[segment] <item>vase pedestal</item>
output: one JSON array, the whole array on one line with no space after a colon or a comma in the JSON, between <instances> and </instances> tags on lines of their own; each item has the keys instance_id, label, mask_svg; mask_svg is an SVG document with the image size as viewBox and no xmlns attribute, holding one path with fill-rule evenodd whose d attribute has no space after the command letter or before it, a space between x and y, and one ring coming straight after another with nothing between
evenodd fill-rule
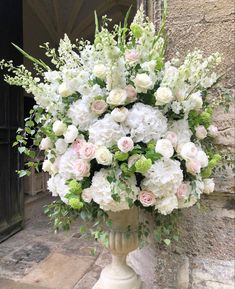
<instances>
[{"instance_id":1,"label":"vase pedestal","mask_svg":"<svg viewBox=\"0 0 235 289\"><path fill-rule=\"evenodd\" d=\"M131 209L118 212L110 212L109 217L112 222L111 232L110 230L109 235L109 243L108 248L112 256L112 263L104 268L97 283L94 285L93 289L144 289L143 284L140 278L131 267L127 265L126 260L127 255L138 248L138 232L139 216L138 209L135 207Z\"/></svg>"}]
</instances>

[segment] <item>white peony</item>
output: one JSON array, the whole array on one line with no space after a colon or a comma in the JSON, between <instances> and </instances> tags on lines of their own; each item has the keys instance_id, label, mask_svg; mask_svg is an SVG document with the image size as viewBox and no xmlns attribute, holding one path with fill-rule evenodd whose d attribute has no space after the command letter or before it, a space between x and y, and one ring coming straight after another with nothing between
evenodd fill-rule
<instances>
[{"instance_id":1,"label":"white peony","mask_svg":"<svg viewBox=\"0 0 235 289\"><path fill-rule=\"evenodd\" d=\"M90 126L89 131L89 141L97 145L109 147L115 145L120 138L126 135L124 129L116 122L115 122L110 114L106 114L104 118L102 119L97 120L95 123Z\"/></svg>"},{"instance_id":2,"label":"white peony","mask_svg":"<svg viewBox=\"0 0 235 289\"><path fill-rule=\"evenodd\" d=\"M207 178L209 179L203 179L204 187L203 193L208 194L212 193L214 191L215 185L214 180L211 178Z\"/></svg>"},{"instance_id":3,"label":"white peony","mask_svg":"<svg viewBox=\"0 0 235 289\"><path fill-rule=\"evenodd\" d=\"M127 94L126 90L118 88L111 90L106 100L107 103L115 106L122 105L124 105L127 99Z\"/></svg>"},{"instance_id":4,"label":"white peony","mask_svg":"<svg viewBox=\"0 0 235 289\"><path fill-rule=\"evenodd\" d=\"M146 143L153 139L154 140L158 140L164 135L167 130L167 120L165 116L156 108L140 103L136 103L129 111L127 118L124 124L134 142L140 142L142 141Z\"/></svg>"},{"instance_id":5,"label":"white peony","mask_svg":"<svg viewBox=\"0 0 235 289\"><path fill-rule=\"evenodd\" d=\"M114 108L116 109L112 110L111 115L114 121L119 122L124 122L126 120L128 113L128 109L124 107L120 107L122 108Z\"/></svg>"},{"instance_id":6,"label":"white peony","mask_svg":"<svg viewBox=\"0 0 235 289\"><path fill-rule=\"evenodd\" d=\"M179 187L183 180L183 173L180 167L180 162L169 159L164 159L155 162L145 175L145 177L142 182L141 185L142 190L152 191L158 199L159 198L164 197L169 195L176 194Z\"/></svg>"},{"instance_id":7,"label":"white peony","mask_svg":"<svg viewBox=\"0 0 235 289\"><path fill-rule=\"evenodd\" d=\"M106 165L107 166L112 164L113 155L112 154L105 146L102 146L98 148L95 153L95 157L98 163L104 165Z\"/></svg>"},{"instance_id":8,"label":"white peony","mask_svg":"<svg viewBox=\"0 0 235 289\"><path fill-rule=\"evenodd\" d=\"M178 208L178 201L176 196L175 195L171 195L166 197L156 199L156 202L155 207L159 212L161 214L165 215L170 214L173 210Z\"/></svg>"},{"instance_id":9,"label":"white peony","mask_svg":"<svg viewBox=\"0 0 235 289\"><path fill-rule=\"evenodd\" d=\"M107 67L103 64L99 64L95 65L93 69L93 73L96 77L102 79L100 80L105 80L106 78L107 71Z\"/></svg>"},{"instance_id":10,"label":"white peony","mask_svg":"<svg viewBox=\"0 0 235 289\"><path fill-rule=\"evenodd\" d=\"M65 124L61 121L60 120L56 120L53 124L53 128L52 126L53 132L54 132L56 136L60 136L63 135L67 128L66 124Z\"/></svg>"},{"instance_id":11,"label":"white peony","mask_svg":"<svg viewBox=\"0 0 235 289\"><path fill-rule=\"evenodd\" d=\"M68 144L69 143L65 142L65 140L61 138L59 138L55 143L56 152L59 154L61 154L65 153L66 149L67 151Z\"/></svg>"},{"instance_id":12,"label":"white peony","mask_svg":"<svg viewBox=\"0 0 235 289\"><path fill-rule=\"evenodd\" d=\"M170 140L166 139L161 139L157 141L155 149L156 152L161 154L164 158L170 158L172 157L174 153L174 149L172 144Z\"/></svg>"},{"instance_id":13,"label":"white peony","mask_svg":"<svg viewBox=\"0 0 235 289\"><path fill-rule=\"evenodd\" d=\"M156 101L155 105L164 105L169 103L174 99L171 89L167 87L159 87L155 93L154 92L155 99L156 97Z\"/></svg>"},{"instance_id":14,"label":"white peony","mask_svg":"<svg viewBox=\"0 0 235 289\"><path fill-rule=\"evenodd\" d=\"M47 150L53 147L53 144L50 138L48 137L42 139L40 144L39 146L40 150Z\"/></svg>"},{"instance_id":15,"label":"white peony","mask_svg":"<svg viewBox=\"0 0 235 289\"><path fill-rule=\"evenodd\" d=\"M97 119L97 115L95 113L91 112L89 104L85 100L81 99L79 99L71 105L67 113L69 118L71 118L73 125L78 126L80 131L88 130L89 126L94 123Z\"/></svg>"},{"instance_id":16,"label":"white peony","mask_svg":"<svg viewBox=\"0 0 235 289\"><path fill-rule=\"evenodd\" d=\"M137 91L137 92L141 93L145 93L148 91L146 90L152 89L154 84L153 83L151 79L146 73L141 73L143 74L137 74L135 79L134 80L135 87Z\"/></svg>"},{"instance_id":17,"label":"white peony","mask_svg":"<svg viewBox=\"0 0 235 289\"><path fill-rule=\"evenodd\" d=\"M66 183L65 179L61 177L62 176L58 174L54 176L53 176L49 179L47 183L48 189L51 193L52 191L52 196L57 197L55 196L59 196L63 202L67 204L68 203L68 199L64 197L69 193L69 188L66 184Z\"/></svg>"},{"instance_id":18,"label":"white peony","mask_svg":"<svg viewBox=\"0 0 235 289\"><path fill-rule=\"evenodd\" d=\"M64 135L64 139L66 143L70 143L74 142L75 138L76 139L78 135L78 128L77 130L76 126L72 125L69 125L67 129L63 135Z\"/></svg>"}]
</instances>

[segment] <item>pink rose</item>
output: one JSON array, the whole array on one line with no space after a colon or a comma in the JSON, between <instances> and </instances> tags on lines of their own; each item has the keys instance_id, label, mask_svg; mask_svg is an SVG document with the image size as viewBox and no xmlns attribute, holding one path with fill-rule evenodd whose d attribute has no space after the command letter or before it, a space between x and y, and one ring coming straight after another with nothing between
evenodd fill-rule
<instances>
[{"instance_id":1,"label":"pink rose","mask_svg":"<svg viewBox=\"0 0 235 289\"><path fill-rule=\"evenodd\" d=\"M206 138L207 134L207 130L206 129L203 125L198 125L200 126L196 127L196 137L201 140L205 138Z\"/></svg>"},{"instance_id":2,"label":"pink rose","mask_svg":"<svg viewBox=\"0 0 235 289\"><path fill-rule=\"evenodd\" d=\"M133 140L129 137L123 137L119 139L117 144L120 151L124 152L125 153L130 151L134 148L134 144Z\"/></svg>"},{"instance_id":3,"label":"pink rose","mask_svg":"<svg viewBox=\"0 0 235 289\"><path fill-rule=\"evenodd\" d=\"M127 102L130 103L131 103L137 100L137 92L135 88L131 85L127 85L125 89L127 94Z\"/></svg>"},{"instance_id":4,"label":"pink rose","mask_svg":"<svg viewBox=\"0 0 235 289\"><path fill-rule=\"evenodd\" d=\"M139 200L144 207L154 206L153 205L155 204L156 200L156 198L154 194L150 191L140 191L139 196Z\"/></svg>"},{"instance_id":5,"label":"pink rose","mask_svg":"<svg viewBox=\"0 0 235 289\"><path fill-rule=\"evenodd\" d=\"M133 50L129 50L125 52L125 57L126 61L132 64L137 63L139 59L139 54L136 50L132 49Z\"/></svg>"},{"instance_id":6,"label":"pink rose","mask_svg":"<svg viewBox=\"0 0 235 289\"><path fill-rule=\"evenodd\" d=\"M104 100L95 100L91 105L91 111L99 115L103 114L107 109L108 105Z\"/></svg>"},{"instance_id":7,"label":"pink rose","mask_svg":"<svg viewBox=\"0 0 235 289\"><path fill-rule=\"evenodd\" d=\"M81 159L91 160L92 159L95 157L96 147L94 144L88 142L86 143L84 142L81 146L79 150L79 154Z\"/></svg>"},{"instance_id":8,"label":"pink rose","mask_svg":"<svg viewBox=\"0 0 235 289\"><path fill-rule=\"evenodd\" d=\"M200 173L201 168L201 164L198 160L194 159L190 159L186 161L186 167L187 171L193 175Z\"/></svg>"},{"instance_id":9,"label":"pink rose","mask_svg":"<svg viewBox=\"0 0 235 289\"><path fill-rule=\"evenodd\" d=\"M176 133L172 131L168 131L166 134L165 138L167 139L172 143L173 147L176 147L177 146L178 138Z\"/></svg>"},{"instance_id":10,"label":"pink rose","mask_svg":"<svg viewBox=\"0 0 235 289\"><path fill-rule=\"evenodd\" d=\"M92 192L91 188L87 188L83 190L82 193L82 198L86 203L90 203L91 202L93 198L92 196Z\"/></svg>"},{"instance_id":11,"label":"pink rose","mask_svg":"<svg viewBox=\"0 0 235 289\"><path fill-rule=\"evenodd\" d=\"M186 183L182 183L179 187L176 194L179 199L185 198L187 195L188 189L188 185Z\"/></svg>"},{"instance_id":12,"label":"pink rose","mask_svg":"<svg viewBox=\"0 0 235 289\"><path fill-rule=\"evenodd\" d=\"M85 142L85 140L81 138L77 138L72 144L72 145L73 150L77 151L75 152L79 154L80 149Z\"/></svg>"},{"instance_id":13,"label":"pink rose","mask_svg":"<svg viewBox=\"0 0 235 289\"><path fill-rule=\"evenodd\" d=\"M90 174L90 163L85 160L79 159L78 161L77 159L76 167L75 169L79 178L82 177L88 177Z\"/></svg>"}]
</instances>

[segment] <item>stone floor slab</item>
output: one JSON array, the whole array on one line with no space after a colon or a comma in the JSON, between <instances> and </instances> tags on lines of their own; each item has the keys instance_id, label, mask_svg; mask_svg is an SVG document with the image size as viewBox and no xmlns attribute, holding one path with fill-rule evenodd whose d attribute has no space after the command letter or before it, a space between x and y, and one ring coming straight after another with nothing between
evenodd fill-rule
<instances>
[{"instance_id":1,"label":"stone floor slab","mask_svg":"<svg viewBox=\"0 0 235 289\"><path fill-rule=\"evenodd\" d=\"M37 284L41 286L45 286L51 289L72 289L77 283L86 273L92 266L94 262L94 258L90 257L69 256L58 253L54 253L48 257L48 259L41 263L26 276L20 281L31 284Z\"/></svg>"},{"instance_id":2,"label":"stone floor slab","mask_svg":"<svg viewBox=\"0 0 235 289\"><path fill-rule=\"evenodd\" d=\"M43 287L35 285L35 286L31 284L25 284L17 282L17 283L11 280L5 279L0 279L0 288L3 289L48 289L47 287Z\"/></svg>"}]
</instances>

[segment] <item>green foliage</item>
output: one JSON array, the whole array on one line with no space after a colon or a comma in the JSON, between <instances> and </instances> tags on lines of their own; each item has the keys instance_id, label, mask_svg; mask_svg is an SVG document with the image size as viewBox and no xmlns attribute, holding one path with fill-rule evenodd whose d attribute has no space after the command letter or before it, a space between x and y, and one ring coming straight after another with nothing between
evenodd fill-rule
<instances>
[{"instance_id":1,"label":"green foliage","mask_svg":"<svg viewBox=\"0 0 235 289\"><path fill-rule=\"evenodd\" d=\"M138 160L137 160L135 164L136 172L143 173L141 174L145 173L151 168L152 164L152 160L150 159L148 159L143 156Z\"/></svg>"}]
</instances>

